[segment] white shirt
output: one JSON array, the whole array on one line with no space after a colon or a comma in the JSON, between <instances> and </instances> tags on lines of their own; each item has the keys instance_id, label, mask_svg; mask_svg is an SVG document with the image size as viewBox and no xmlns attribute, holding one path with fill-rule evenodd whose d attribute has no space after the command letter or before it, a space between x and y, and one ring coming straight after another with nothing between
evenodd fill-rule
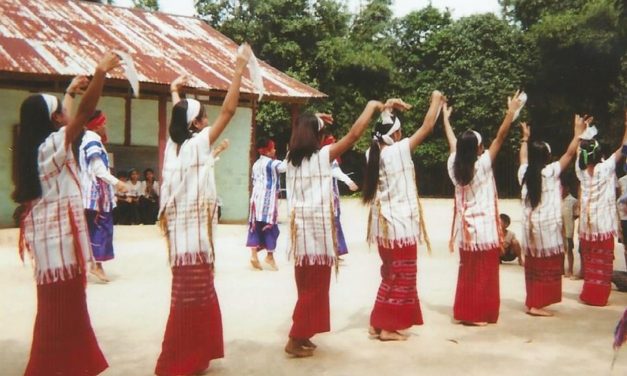
<instances>
[{"instance_id":1,"label":"white shirt","mask_svg":"<svg viewBox=\"0 0 627 376\"><path fill-rule=\"evenodd\" d=\"M214 259L213 248L213 235L217 221L217 211L214 172L214 161L209 143L209 136L210 128L207 127L182 144L177 155L177 144L169 138L165 149L160 202L160 217L164 214L167 227L167 235L170 259L171 265L189 265L207 263L213 263Z\"/></svg>"},{"instance_id":2,"label":"white shirt","mask_svg":"<svg viewBox=\"0 0 627 376\"><path fill-rule=\"evenodd\" d=\"M277 221L278 211L278 198L280 187L279 174L286 171L286 163L282 161L272 159L266 156L261 155L257 161L253 164L252 171L252 191L250 201L249 222L259 221L274 225Z\"/></svg>"},{"instance_id":3,"label":"white shirt","mask_svg":"<svg viewBox=\"0 0 627 376\"><path fill-rule=\"evenodd\" d=\"M578 162L575 164L576 174L581 183L581 191L579 236L584 239L590 241L598 241L605 240L617 235L618 223L616 209L616 185L615 172L616 162L614 156L597 164L594 168L592 176L585 170L580 170Z\"/></svg>"},{"instance_id":4,"label":"white shirt","mask_svg":"<svg viewBox=\"0 0 627 376\"><path fill-rule=\"evenodd\" d=\"M564 231L566 238L573 238L574 232L574 225L575 217L579 216L578 204L578 200L569 194L564 198L562 199L561 210L562 219Z\"/></svg>"},{"instance_id":5,"label":"white shirt","mask_svg":"<svg viewBox=\"0 0 627 376\"><path fill-rule=\"evenodd\" d=\"M462 186L455 180L453 167L456 153L450 155L448 161L448 168L449 176L455 186L455 212L453 234L457 245L465 250L478 251L485 251L501 247L500 230L498 215L498 199L489 152L485 151L475 162L475 173L469 184Z\"/></svg>"},{"instance_id":6,"label":"white shirt","mask_svg":"<svg viewBox=\"0 0 627 376\"><path fill-rule=\"evenodd\" d=\"M80 177L84 208L92 210L101 210L105 212L110 212L115 206L115 193L114 186L120 181L112 175L108 169L109 164L107 152L101 141L101 138L96 132L86 130L82 139L79 151ZM104 181L104 187L101 186Z\"/></svg>"},{"instance_id":7,"label":"white shirt","mask_svg":"<svg viewBox=\"0 0 627 376\"><path fill-rule=\"evenodd\" d=\"M143 189L142 182L138 180L134 183L129 179L125 184L127 189L126 196L136 198L140 197L143 193Z\"/></svg>"},{"instance_id":8,"label":"white shirt","mask_svg":"<svg viewBox=\"0 0 627 376\"><path fill-rule=\"evenodd\" d=\"M541 172L541 195L540 202L536 208L532 208L526 201L528 194L527 185L522 183L529 164L522 164L518 171L518 180L522 187L521 194L523 206L523 226L522 247L526 254L535 257L546 257L564 253L564 240L562 234L562 224L560 178L560 170L559 160L544 167Z\"/></svg>"},{"instance_id":9,"label":"white shirt","mask_svg":"<svg viewBox=\"0 0 627 376\"><path fill-rule=\"evenodd\" d=\"M329 158L330 146L326 145L308 159L304 159L298 168L288 161L286 174L287 188L287 194L290 216L291 245L289 252L295 256L296 265L331 265L335 262L336 250L335 225L333 211L333 200L332 185L331 162Z\"/></svg>"},{"instance_id":10,"label":"white shirt","mask_svg":"<svg viewBox=\"0 0 627 376\"><path fill-rule=\"evenodd\" d=\"M39 178L42 190L42 196L29 202L22 229L24 243L20 245L20 252L27 250L34 260L36 280L38 284L46 284L70 279L85 271L85 263L93 259L81 195L78 172L71 145L65 146L66 127L62 128L48 136L38 149Z\"/></svg>"},{"instance_id":11,"label":"white shirt","mask_svg":"<svg viewBox=\"0 0 627 376\"><path fill-rule=\"evenodd\" d=\"M391 145L383 147L380 154L379 171L379 178L376 195L371 207L368 242L375 241L387 247L402 246L420 242L420 223L417 192L414 165L412 160L409 139L406 138Z\"/></svg>"}]
</instances>

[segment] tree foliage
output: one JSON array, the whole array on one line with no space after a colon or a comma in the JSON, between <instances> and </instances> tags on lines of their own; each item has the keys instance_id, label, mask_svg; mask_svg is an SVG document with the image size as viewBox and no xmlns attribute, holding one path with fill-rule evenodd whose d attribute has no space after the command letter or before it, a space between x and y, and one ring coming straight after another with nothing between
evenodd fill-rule
<instances>
[{"instance_id":1,"label":"tree foliage","mask_svg":"<svg viewBox=\"0 0 627 376\"><path fill-rule=\"evenodd\" d=\"M136 8L140 8L146 10L154 11L158 11L159 7L158 0L133 0L133 3Z\"/></svg>"}]
</instances>

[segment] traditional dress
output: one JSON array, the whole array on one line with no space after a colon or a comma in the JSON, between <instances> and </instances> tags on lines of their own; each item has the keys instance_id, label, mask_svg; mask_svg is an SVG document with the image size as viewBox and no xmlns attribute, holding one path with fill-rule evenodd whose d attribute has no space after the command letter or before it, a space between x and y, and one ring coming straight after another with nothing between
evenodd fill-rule
<instances>
[{"instance_id":1,"label":"traditional dress","mask_svg":"<svg viewBox=\"0 0 627 376\"><path fill-rule=\"evenodd\" d=\"M102 143L99 135L89 130L84 133L79 149L80 179L85 210L93 254L96 261L106 261L114 258L113 239L113 210L116 206L114 186L118 183L118 179L110 174L107 152Z\"/></svg>"},{"instance_id":2,"label":"traditional dress","mask_svg":"<svg viewBox=\"0 0 627 376\"><path fill-rule=\"evenodd\" d=\"M541 197L539 205L534 209L526 203L528 194L527 185L522 183L529 164L522 164L518 171L518 180L522 187L521 195L524 207L523 212L523 226L522 247L525 254L525 276L527 296L525 305L530 308L541 308L561 301L562 293L562 273L565 248L562 227L560 181L560 165L558 161L544 167L541 173Z\"/></svg>"},{"instance_id":3,"label":"traditional dress","mask_svg":"<svg viewBox=\"0 0 627 376\"><path fill-rule=\"evenodd\" d=\"M162 348L155 371L156 375L187 375L202 371L208 367L210 360L224 357L221 315L218 299L214 287L213 264L214 260L213 235L217 219L216 193L214 175L214 163L209 142L209 127L204 129L183 143L177 153L178 145L169 138L165 151L162 177L160 219L167 238L169 260L173 274L170 312L165 332Z\"/></svg>"},{"instance_id":4,"label":"traditional dress","mask_svg":"<svg viewBox=\"0 0 627 376\"><path fill-rule=\"evenodd\" d=\"M99 347L91 325L86 303L85 286L85 264L93 259L81 196L78 171L71 147L65 145L66 129L62 128L52 134L39 146L38 155L39 177L42 189L42 196L26 204L26 210L22 218L20 240L20 254L28 252L34 264L37 284L37 314L35 322L30 358L25 375L96 375L109 367Z\"/></svg>"},{"instance_id":5,"label":"traditional dress","mask_svg":"<svg viewBox=\"0 0 627 376\"><path fill-rule=\"evenodd\" d=\"M286 163L282 161L277 160L261 155L257 161L253 164L252 171L252 181L253 185L249 209L249 228L246 246L257 248L258 250L267 249L268 253L275 250L279 232L277 224L278 210L278 204L280 185L280 174L286 171Z\"/></svg>"},{"instance_id":6,"label":"traditional dress","mask_svg":"<svg viewBox=\"0 0 627 376\"><path fill-rule=\"evenodd\" d=\"M304 159L299 168L288 162L286 174L287 193L290 216L290 254L295 258L295 276L298 293L298 298L293 315L293 323L289 336L294 339L307 339L318 333L330 331L329 292L331 269L336 260L336 234L334 222L331 163L329 158L330 146L325 146L308 159Z\"/></svg>"},{"instance_id":7,"label":"traditional dress","mask_svg":"<svg viewBox=\"0 0 627 376\"><path fill-rule=\"evenodd\" d=\"M453 168L456 153L452 153L448 160L448 170L450 178L455 186L455 209L452 236L460 251L460 263L454 307L454 318L459 321L496 323L498 319L500 302L499 281L499 257L501 246L501 228L499 224L498 201L497 192L492 169L492 162L487 150L475 161L475 174L470 183L463 186L456 181Z\"/></svg>"},{"instance_id":8,"label":"traditional dress","mask_svg":"<svg viewBox=\"0 0 627 376\"><path fill-rule=\"evenodd\" d=\"M585 169L581 170L576 162L576 174L581 183L580 220L579 229L580 245L583 259L584 277L584 283L580 298L584 303L597 306L606 306L611 289L611 283L614 255L614 237L617 233L616 194L616 183L615 174L616 160L613 156L595 166L591 176Z\"/></svg>"},{"instance_id":9,"label":"traditional dress","mask_svg":"<svg viewBox=\"0 0 627 376\"><path fill-rule=\"evenodd\" d=\"M338 180L348 185L354 184L351 178L342 171L337 160L334 160L332 164L333 188L334 211L335 224L337 233L338 253L340 256L348 253L348 250L340 219L341 212L340 207L340 196L338 184Z\"/></svg>"},{"instance_id":10,"label":"traditional dress","mask_svg":"<svg viewBox=\"0 0 627 376\"><path fill-rule=\"evenodd\" d=\"M141 190L142 194L139 198L138 206L141 223L146 224L154 224L158 218L159 204L159 182L155 180L151 182L145 181L141 181Z\"/></svg>"},{"instance_id":11,"label":"traditional dress","mask_svg":"<svg viewBox=\"0 0 627 376\"><path fill-rule=\"evenodd\" d=\"M409 139L405 139L381 149L379 167L379 178L376 195L371 207L368 228L368 243L376 242L382 262L381 271L382 278L370 319L370 325L377 329L392 331L406 329L414 325L423 325L423 320L417 290L417 244L421 242L420 220L414 165L412 160Z\"/></svg>"}]
</instances>

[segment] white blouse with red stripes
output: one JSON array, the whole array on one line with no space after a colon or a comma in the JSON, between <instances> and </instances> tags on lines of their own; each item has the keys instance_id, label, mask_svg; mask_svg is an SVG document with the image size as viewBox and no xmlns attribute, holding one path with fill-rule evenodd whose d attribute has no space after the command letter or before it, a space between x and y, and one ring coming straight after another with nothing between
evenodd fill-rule
<instances>
[{"instance_id":1,"label":"white blouse with red stripes","mask_svg":"<svg viewBox=\"0 0 627 376\"><path fill-rule=\"evenodd\" d=\"M535 257L545 257L557 255L564 252L564 241L562 231L560 176L561 170L559 160L544 167L541 173L542 183L541 200L536 208L532 209L530 205L526 204L526 199L528 194L527 185L523 183L523 178L528 168L528 164L521 165L518 171L518 180L522 187L521 194L523 205L523 227L522 246L526 254Z\"/></svg>"},{"instance_id":2,"label":"white blouse with red stripes","mask_svg":"<svg viewBox=\"0 0 627 376\"><path fill-rule=\"evenodd\" d=\"M455 186L455 209L452 235L459 247L464 250L477 251L486 251L501 247L501 235L498 216L498 198L492 168L492 162L489 154L486 150L475 162L475 174L469 184L462 186L455 180L453 167L456 153L450 155L448 161L448 168L449 176Z\"/></svg>"},{"instance_id":3,"label":"white blouse with red stripes","mask_svg":"<svg viewBox=\"0 0 627 376\"><path fill-rule=\"evenodd\" d=\"M594 168L592 176L586 171L579 168L578 159L575 165L576 174L581 184L579 237L589 241L598 241L605 240L617 235L618 225L616 205L616 179L615 174L616 160L613 154L609 159L597 164Z\"/></svg>"},{"instance_id":4,"label":"white blouse with red stripes","mask_svg":"<svg viewBox=\"0 0 627 376\"><path fill-rule=\"evenodd\" d=\"M76 162L70 145L65 146L66 128L64 127L49 135L39 147L38 152L39 178L42 190L42 196L26 204L26 211L21 225L20 252L28 251L34 262L36 280L39 285L70 279L84 272L86 262L93 259L85 217Z\"/></svg>"}]
</instances>

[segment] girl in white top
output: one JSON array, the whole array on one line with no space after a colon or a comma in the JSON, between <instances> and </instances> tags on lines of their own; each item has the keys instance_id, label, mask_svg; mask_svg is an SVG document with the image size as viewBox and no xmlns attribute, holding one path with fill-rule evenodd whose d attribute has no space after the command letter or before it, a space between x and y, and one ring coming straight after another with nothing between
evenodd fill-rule
<instances>
[{"instance_id":1,"label":"girl in white top","mask_svg":"<svg viewBox=\"0 0 627 376\"><path fill-rule=\"evenodd\" d=\"M623 159L627 153L627 110L625 116L625 132L622 142L622 147L618 149L606 160L602 160L602 152L599 144L595 137L597 133L596 127L590 125L581 136L580 149L575 170L581 185L579 235L584 272L584 283L580 298L584 303L597 306L606 306L611 289L611 282L614 254L614 237L617 233L618 227L616 209L616 184L615 171L617 163Z\"/></svg>"},{"instance_id":2,"label":"girl in white top","mask_svg":"<svg viewBox=\"0 0 627 376\"><path fill-rule=\"evenodd\" d=\"M414 325L423 325L423 320L417 290L417 245L424 235L421 230L424 226L419 207L415 171L411 153L432 131L442 106L444 96L438 91L434 91L431 96L431 102L423 123L410 137L401 139L402 135L400 119L386 110L374 130L372 143L367 155L367 165L363 196L363 202L371 204L368 228L368 243L376 242L382 262L381 271L381 282L370 318L370 334L378 337L382 341L408 339L405 335L399 332Z\"/></svg>"},{"instance_id":3,"label":"girl in white top","mask_svg":"<svg viewBox=\"0 0 627 376\"><path fill-rule=\"evenodd\" d=\"M445 130L451 153L448 162L449 176L455 186L455 211L450 250L455 242L460 251L460 264L454 308L454 318L465 324L484 326L488 323L495 323L498 319L500 301L499 292L499 259L502 237L497 206L498 199L492 168L492 164L506 137L516 112L520 110L523 104L518 91L513 98L508 98L507 112L488 150L484 150L481 135L476 131L468 130L462 133L459 140L455 137L449 120L452 109L444 105L443 111Z\"/></svg>"},{"instance_id":4,"label":"girl in white top","mask_svg":"<svg viewBox=\"0 0 627 376\"><path fill-rule=\"evenodd\" d=\"M523 227L522 246L525 253L525 275L527 296L526 301L527 313L537 316L553 316L544 307L561 301L562 289L562 272L565 246L562 230L560 174L570 163L576 153L580 135L583 131L586 119L576 115L574 123L574 135L566 151L558 161L551 163L551 150L549 145L542 141L533 141L529 147L530 128L525 122L521 122L522 136L520 154L520 167L518 171L518 179L522 189L521 194L523 205Z\"/></svg>"},{"instance_id":5,"label":"girl in white top","mask_svg":"<svg viewBox=\"0 0 627 376\"><path fill-rule=\"evenodd\" d=\"M68 122L67 106L63 106L53 95L41 94L31 95L22 102L13 162L15 190L12 198L26 207L21 220L20 243L20 256L28 253L34 266L37 286L37 310L30 356L25 375L97 375L108 367L94 334L87 309L85 290L86 280L86 265L94 262L84 213L77 164L72 148L72 143L82 131L85 124L94 111L101 94L106 73L119 65L119 57L109 52L100 62L89 85L82 98L75 117ZM66 97L75 93L68 90Z\"/></svg>"},{"instance_id":6,"label":"girl in white top","mask_svg":"<svg viewBox=\"0 0 627 376\"><path fill-rule=\"evenodd\" d=\"M298 297L293 316L293 323L285 349L287 353L297 357L311 356L316 346L309 340L314 334L330 331L329 296L329 286L332 266L336 263L337 258L332 186L332 162L355 143L364 131L375 111L383 111L384 105L377 101L370 101L349 132L336 143L320 148L324 124L333 122L332 116L327 114L302 114L297 120L292 130L287 159L286 185L290 215L290 253L295 259L295 276L298 293ZM390 102L389 106L400 106L402 101Z\"/></svg>"},{"instance_id":7,"label":"girl in white top","mask_svg":"<svg viewBox=\"0 0 627 376\"><path fill-rule=\"evenodd\" d=\"M173 105L168 141L165 149L160 202L160 220L167 239L169 258L173 276L172 281L171 307L162 347L155 371L157 375L186 375L195 374L206 369L212 359L221 358L224 354L220 308L213 282L214 245L213 236L217 218L217 194L215 189L212 151L213 145L228 124L238 107L240 86L243 72L252 52L247 44L238 54L231 82L218 116L210 127L205 107L193 99L180 99L178 92L187 79L183 76L178 78L171 84Z\"/></svg>"}]
</instances>

